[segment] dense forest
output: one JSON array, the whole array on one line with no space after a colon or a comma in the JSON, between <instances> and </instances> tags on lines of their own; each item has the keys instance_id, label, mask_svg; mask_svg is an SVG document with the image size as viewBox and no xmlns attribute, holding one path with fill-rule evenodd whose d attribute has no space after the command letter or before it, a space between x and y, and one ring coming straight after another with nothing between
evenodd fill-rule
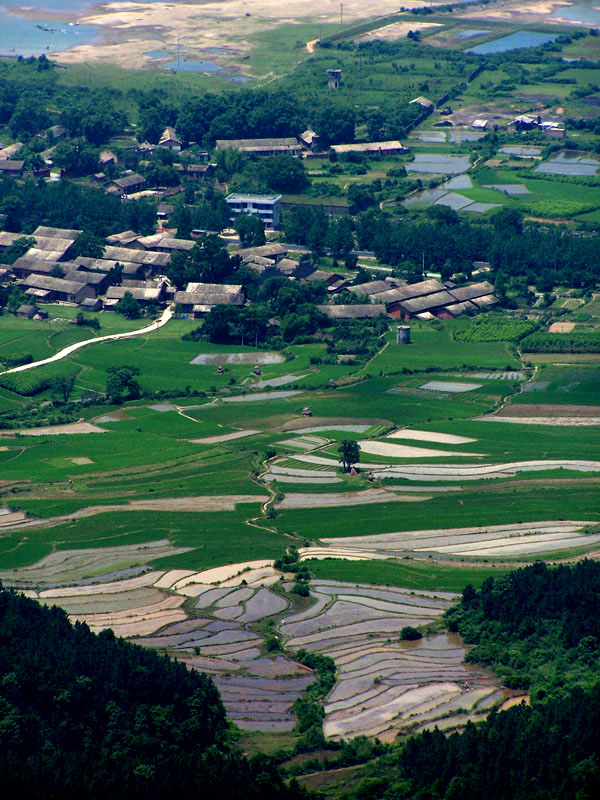
<instances>
[{"instance_id":1,"label":"dense forest","mask_svg":"<svg viewBox=\"0 0 600 800\"><path fill-rule=\"evenodd\" d=\"M32 179L19 183L9 178L2 178L0 182L0 208L5 215L4 229L8 231L30 233L40 224L66 228L78 228L102 237L121 230L133 229L145 235L155 232L156 202L144 199L134 203L122 203L119 198L107 194L101 189L75 183L67 180L55 183Z\"/></svg>"},{"instance_id":2,"label":"dense forest","mask_svg":"<svg viewBox=\"0 0 600 800\"><path fill-rule=\"evenodd\" d=\"M110 630L95 636L84 623L71 626L63 609L45 607L14 592L0 589L0 794L7 799L27 797L46 800L146 798L149 794L171 796L274 800L278 798L294 800L307 796L297 784L286 786L272 761L263 755L248 760L228 746L228 725L219 695L210 678L145 649L116 638Z\"/></svg>"},{"instance_id":3,"label":"dense forest","mask_svg":"<svg viewBox=\"0 0 600 800\"><path fill-rule=\"evenodd\" d=\"M594 287L600 272L600 236L595 232L575 233L559 227L524 226L521 214L514 209L502 209L491 216L491 225L461 219L453 209L433 205L424 221L394 221L375 209L364 212L356 221L359 248L372 250L381 262L414 269L424 261L426 266L441 269L443 278L460 271L470 272L472 261L486 259L503 279L523 278L525 283L535 285L539 291L549 291L557 284L581 288ZM499 289L501 295L504 284Z\"/></svg>"},{"instance_id":4,"label":"dense forest","mask_svg":"<svg viewBox=\"0 0 600 800\"><path fill-rule=\"evenodd\" d=\"M448 613L448 621L452 630L460 632L466 642L477 645L467 655L469 662L495 666L506 685L516 688L533 688L541 697L567 685L597 683L600 672L600 563L586 559L572 566L549 568L542 562L495 579L489 578L478 591L469 586L464 589L460 605Z\"/></svg>"}]
</instances>

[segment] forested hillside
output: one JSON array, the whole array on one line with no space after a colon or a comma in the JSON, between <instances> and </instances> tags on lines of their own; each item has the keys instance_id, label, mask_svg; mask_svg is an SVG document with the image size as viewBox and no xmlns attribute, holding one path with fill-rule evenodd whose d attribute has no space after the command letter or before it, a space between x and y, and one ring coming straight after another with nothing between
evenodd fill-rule
<instances>
[{"instance_id":1,"label":"forested hillside","mask_svg":"<svg viewBox=\"0 0 600 800\"><path fill-rule=\"evenodd\" d=\"M413 800L542 800L592 799L600 795L600 778L598 760L600 753L600 686L588 692L577 690L563 694L560 700L549 701L534 708L522 705L498 714L492 713L482 725L469 724L464 732L447 737L438 730L420 735L371 765L356 789L345 796L358 800L409 798Z\"/></svg>"},{"instance_id":2,"label":"forested hillside","mask_svg":"<svg viewBox=\"0 0 600 800\"><path fill-rule=\"evenodd\" d=\"M571 566L561 566L551 569L541 562L499 578L486 580L478 592L469 585L464 589L461 604L447 615L451 628L459 631L466 641L476 645L467 656L469 662L494 666L503 677L504 684L510 687L539 689L543 694L558 687L578 683L592 684L598 681L600 632L600 563L586 560Z\"/></svg>"},{"instance_id":3,"label":"forested hillside","mask_svg":"<svg viewBox=\"0 0 600 800\"><path fill-rule=\"evenodd\" d=\"M504 685L532 685L532 705L521 704L500 713L492 712L482 724L469 723L464 731L447 737L441 730L428 731L410 739L365 767L352 789L343 796L355 800L403 798L414 800L555 800L596 798L600 793L600 686L598 682L600 625L600 563L585 560L572 566L549 567L541 562L500 577L487 579L479 591L467 585L460 604L446 614L451 628L459 631L468 642L477 643L466 659L495 667L503 676Z\"/></svg>"},{"instance_id":4,"label":"forested hillside","mask_svg":"<svg viewBox=\"0 0 600 800\"><path fill-rule=\"evenodd\" d=\"M71 625L62 609L45 607L14 592L4 590L0 592L0 794L5 798L28 797L41 799L130 798L177 792L186 797L259 798L263 800L305 797L298 787L287 788L270 759L261 756L249 761L228 748L225 712L218 693L211 679L144 648L128 644L107 631L95 636L85 625Z\"/></svg>"}]
</instances>

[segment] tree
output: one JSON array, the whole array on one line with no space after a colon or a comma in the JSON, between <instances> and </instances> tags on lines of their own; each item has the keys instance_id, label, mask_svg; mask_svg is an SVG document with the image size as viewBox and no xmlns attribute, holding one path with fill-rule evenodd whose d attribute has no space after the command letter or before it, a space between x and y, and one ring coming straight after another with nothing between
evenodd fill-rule
<instances>
[{"instance_id":1,"label":"tree","mask_svg":"<svg viewBox=\"0 0 600 800\"><path fill-rule=\"evenodd\" d=\"M131 292L126 291L115 307L116 311L123 314L128 319L138 319L141 315L141 309L138 301L134 299Z\"/></svg>"},{"instance_id":2,"label":"tree","mask_svg":"<svg viewBox=\"0 0 600 800\"><path fill-rule=\"evenodd\" d=\"M344 472L349 472L352 465L358 463L360 460L360 449L358 443L354 440L342 440L338 449L340 456L339 460L342 464Z\"/></svg>"},{"instance_id":3,"label":"tree","mask_svg":"<svg viewBox=\"0 0 600 800\"><path fill-rule=\"evenodd\" d=\"M492 217L492 223L495 229L500 233L507 235L522 234L523 230L523 215L518 209L514 209L503 207L494 213Z\"/></svg>"},{"instance_id":4,"label":"tree","mask_svg":"<svg viewBox=\"0 0 600 800\"><path fill-rule=\"evenodd\" d=\"M57 402L67 403L73 390L75 383L75 375L59 375L52 379L51 390L56 403Z\"/></svg>"},{"instance_id":5,"label":"tree","mask_svg":"<svg viewBox=\"0 0 600 800\"><path fill-rule=\"evenodd\" d=\"M109 399L113 403L119 403L126 399L138 399L141 395L141 388L137 378L140 374L139 368L129 365L124 365L119 367L109 367L106 371L107 378L106 387L106 393Z\"/></svg>"},{"instance_id":6,"label":"tree","mask_svg":"<svg viewBox=\"0 0 600 800\"><path fill-rule=\"evenodd\" d=\"M15 261L26 253L30 248L35 246L36 242L35 238L31 237L22 237L17 239L7 248L2 252L1 263L5 265L12 265Z\"/></svg>"},{"instance_id":7,"label":"tree","mask_svg":"<svg viewBox=\"0 0 600 800\"><path fill-rule=\"evenodd\" d=\"M354 240L351 221L346 217L330 224L327 239L327 243L334 257L345 257L354 246Z\"/></svg>"},{"instance_id":8,"label":"tree","mask_svg":"<svg viewBox=\"0 0 600 800\"><path fill-rule=\"evenodd\" d=\"M79 139L72 142L61 142L56 146L53 156L53 160L66 171L69 176L82 176L91 174L96 172L98 167L98 151L92 147L83 140Z\"/></svg>"},{"instance_id":9,"label":"tree","mask_svg":"<svg viewBox=\"0 0 600 800\"><path fill-rule=\"evenodd\" d=\"M185 203L181 203L175 209L169 223L177 229L177 238L182 239L192 239L191 235L194 224L193 215L191 210Z\"/></svg>"},{"instance_id":10,"label":"tree","mask_svg":"<svg viewBox=\"0 0 600 800\"><path fill-rule=\"evenodd\" d=\"M258 178L267 185L269 189L280 192L295 193L302 192L309 184L302 161L287 154L261 159L257 171Z\"/></svg>"},{"instance_id":11,"label":"tree","mask_svg":"<svg viewBox=\"0 0 600 800\"><path fill-rule=\"evenodd\" d=\"M264 245L266 241L264 230L264 226L261 219L257 215L251 214L241 214L236 217L234 227L240 238L241 243L243 247L252 247Z\"/></svg>"},{"instance_id":12,"label":"tree","mask_svg":"<svg viewBox=\"0 0 600 800\"><path fill-rule=\"evenodd\" d=\"M354 141L355 125L355 113L352 106L337 102L333 102L329 99L321 104L314 112L314 125L313 129L319 133L322 145L348 143Z\"/></svg>"},{"instance_id":13,"label":"tree","mask_svg":"<svg viewBox=\"0 0 600 800\"><path fill-rule=\"evenodd\" d=\"M107 274L108 280L110 285L116 286L121 285L123 270L123 266L119 262L115 262L114 266L109 270Z\"/></svg>"},{"instance_id":14,"label":"tree","mask_svg":"<svg viewBox=\"0 0 600 800\"><path fill-rule=\"evenodd\" d=\"M69 251L69 258L72 260L80 256L100 259L104 256L105 243L101 237L85 230L75 241Z\"/></svg>"}]
</instances>

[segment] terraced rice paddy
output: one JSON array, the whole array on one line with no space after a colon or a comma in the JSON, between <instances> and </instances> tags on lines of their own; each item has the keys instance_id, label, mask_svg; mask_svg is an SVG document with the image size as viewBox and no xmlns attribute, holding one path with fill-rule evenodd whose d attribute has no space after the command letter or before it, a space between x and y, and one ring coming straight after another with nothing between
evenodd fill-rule
<instances>
[{"instance_id":1,"label":"terraced rice paddy","mask_svg":"<svg viewBox=\"0 0 600 800\"><path fill-rule=\"evenodd\" d=\"M360 462L361 469L368 470L378 479L400 479L423 482L459 482L489 480L511 477L519 473L558 470L567 470L577 472L600 472L600 461L567 459L550 459L544 460L519 461L490 464L449 464L443 463L431 464L391 463ZM310 454L298 454L293 457L294 461L319 467L328 466L333 468L337 465L333 459ZM406 451L420 449L434 456L445 457L468 455L459 452L437 451L420 448L406 448ZM386 454L390 457L393 448L401 448L401 445L374 443L388 448ZM313 475L312 471L306 470L307 475ZM469 456L478 455L469 452ZM406 452L398 449L397 453Z\"/></svg>"},{"instance_id":2,"label":"terraced rice paddy","mask_svg":"<svg viewBox=\"0 0 600 800\"><path fill-rule=\"evenodd\" d=\"M469 716L453 710L469 708L481 713L504 697L495 690L490 675L461 665L464 649L459 642L439 634L412 645L398 642L399 631L406 625L424 626L438 618L454 600L453 594L421 592L318 580L312 586L315 603L308 608L292 611L289 596L270 588L282 578L267 559L219 567L199 572L186 569L154 570L124 578L122 574L59 586L38 579L37 587L24 590L30 597L65 608L71 619L87 623L93 632L111 628L115 634L165 653L214 678L230 718L243 729L276 732L291 731L296 725L292 704L314 679L313 673L282 654L268 653L260 625L269 618L277 621L270 631L277 636L277 625L290 651L302 648L329 655L336 661L339 680L325 703L324 733L331 737L352 737L359 734L392 738L398 730L427 727L443 716L445 725L460 726ZM31 585L31 574L20 578Z\"/></svg>"},{"instance_id":3,"label":"terraced rice paddy","mask_svg":"<svg viewBox=\"0 0 600 800\"><path fill-rule=\"evenodd\" d=\"M188 570L153 571L128 579L27 591L29 595L45 603L61 605L74 621L86 622L95 633L108 628L138 644L160 650L213 677L219 689L229 717L241 727L248 730L289 731L297 724L291 708L295 700L313 680L312 672L282 655L270 655L265 652L264 638L250 626L286 611L290 602L266 587L279 580L280 575L272 567L270 561L259 561L208 570L199 573Z\"/></svg>"},{"instance_id":4,"label":"terraced rice paddy","mask_svg":"<svg viewBox=\"0 0 600 800\"><path fill-rule=\"evenodd\" d=\"M323 547L314 546L300 550L302 560L314 558L345 558L356 560L391 558L402 558L408 555L435 553L448 556L460 556L473 558L530 556L598 545L600 541L600 533L587 534L583 531L589 523L578 521L547 521L493 526L410 531L373 535L349 537L322 538Z\"/></svg>"},{"instance_id":5,"label":"terraced rice paddy","mask_svg":"<svg viewBox=\"0 0 600 800\"><path fill-rule=\"evenodd\" d=\"M338 671L338 682L326 700L324 732L330 738L352 738L358 735L377 736L390 742L399 731L422 730L441 725L445 728L458 728L504 699L503 693L497 690L491 676L483 671L463 665L464 648L455 636L435 635L412 643L400 643L398 634L402 627L425 625L440 617L452 603L454 596L446 593L410 592L393 588L379 589L364 584L350 585L333 581L312 582L312 593L317 602L306 611L285 618L280 626L290 649L302 648L334 658Z\"/></svg>"}]
</instances>

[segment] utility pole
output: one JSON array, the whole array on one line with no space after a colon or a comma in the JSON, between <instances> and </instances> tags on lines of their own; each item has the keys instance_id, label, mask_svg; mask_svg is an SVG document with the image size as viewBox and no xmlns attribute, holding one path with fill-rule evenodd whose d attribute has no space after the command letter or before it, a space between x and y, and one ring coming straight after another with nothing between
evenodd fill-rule
<instances>
[{"instance_id":1,"label":"utility pole","mask_svg":"<svg viewBox=\"0 0 600 800\"><path fill-rule=\"evenodd\" d=\"M343 3L340 3L340 25L343 25Z\"/></svg>"},{"instance_id":2,"label":"utility pole","mask_svg":"<svg viewBox=\"0 0 600 800\"><path fill-rule=\"evenodd\" d=\"M180 71L180 38L178 35L177 42L177 71Z\"/></svg>"}]
</instances>

